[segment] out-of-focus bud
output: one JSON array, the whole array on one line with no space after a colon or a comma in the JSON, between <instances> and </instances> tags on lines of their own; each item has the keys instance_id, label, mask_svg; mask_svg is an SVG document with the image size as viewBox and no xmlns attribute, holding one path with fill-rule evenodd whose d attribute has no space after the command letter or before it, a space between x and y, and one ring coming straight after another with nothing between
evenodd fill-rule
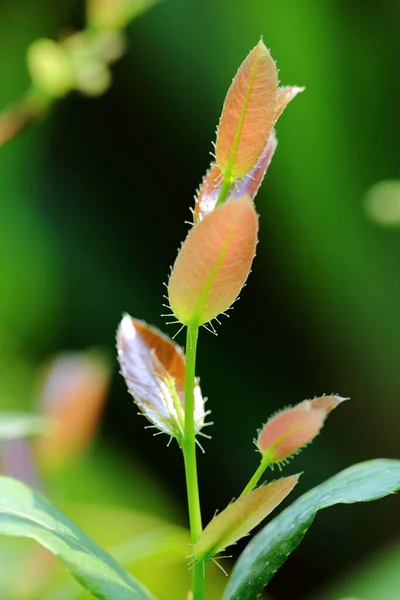
<instances>
[{"instance_id":1,"label":"out-of-focus bud","mask_svg":"<svg viewBox=\"0 0 400 600\"><path fill-rule=\"evenodd\" d=\"M157 2L159 0L87 0L87 19L90 26L96 29L121 29L127 26L130 21Z\"/></svg>"},{"instance_id":2,"label":"out-of-focus bud","mask_svg":"<svg viewBox=\"0 0 400 600\"><path fill-rule=\"evenodd\" d=\"M346 399L336 395L319 397L312 400L303 401L294 407L283 410L272 417L264 426L258 435L257 446L261 453L268 456L269 463L278 463L286 459L311 442L319 433L328 414Z\"/></svg>"},{"instance_id":3,"label":"out-of-focus bud","mask_svg":"<svg viewBox=\"0 0 400 600\"><path fill-rule=\"evenodd\" d=\"M252 201L246 195L236 200L222 205L209 214L191 229L177 256L169 281L168 290L171 309L180 322L189 326L199 326L211 320L229 308L236 299L248 276L255 253L258 233L258 218Z\"/></svg>"},{"instance_id":4,"label":"out-of-focus bud","mask_svg":"<svg viewBox=\"0 0 400 600\"><path fill-rule=\"evenodd\" d=\"M42 380L39 393L39 401L42 414L49 418L52 424L47 434L36 441L35 451L40 465L46 471L56 471L74 462L86 449L96 432L107 394L111 370L111 365L104 355L95 351L62 354L53 360L47 368Z\"/></svg>"},{"instance_id":5,"label":"out-of-focus bud","mask_svg":"<svg viewBox=\"0 0 400 600\"><path fill-rule=\"evenodd\" d=\"M179 440L183 438L185 417L185 359L182 349L170 339L155 328L126 314L122 320L117 333L117 346L119 363L129 391L142 412L159 430ZM194 396L195 406L194 411L195 433L197 434L204 425L204 403L197 378L194 387Z\"/></svg>"},{"instance_id":6,"label":"out-of-focus bud","mask_svg":"<svg viewBox=\"0 0 400 600\"><path fill-rule=\"evenodd\" d=\"M76 72L74 86L78 91L87 96L94 97L102 95L110 88L112 81L111 71L105 63L101 60L91 59L92 60L87 60L80 65Z\"/></svg>"},{"instance_id":7,"label":"out-of-focus bud","mask_svg":"<svg viewBox=\"0 0 400 600\"><path fill-rule=\"evenodd\" d=\"M365 199L365 208L370 219L382 226L400 228L400 180L386 180L374 184L367 192Z\"/></svg>"},{"instance_id":8,"label":"out-of-focus bud","mask_svg":"<svg viewBox=\"0 0 400 600\"><path fill-rule=\"evenodd\" d=\"M215 517L211 521L202 532L194 547L194 559L207 563L217 554L246 535L277 507L292 490L298 481L299 475L294 475L270 483L249 492L235 501Z\"/></svg>"},{"instance_id":9,"label":"out-of-focus bud","mask_svg":"<svg viewBox=\"0 0 400 600\"><path fill-rule=\"evenodd\" d=\"M63 45L56 42L50 39L39 39L32 44L28 49L27 58L28 68L34 84L48 96L56 98L65 96L72 88L73 82L68 55Z\"/></svg>"}]
</instances>

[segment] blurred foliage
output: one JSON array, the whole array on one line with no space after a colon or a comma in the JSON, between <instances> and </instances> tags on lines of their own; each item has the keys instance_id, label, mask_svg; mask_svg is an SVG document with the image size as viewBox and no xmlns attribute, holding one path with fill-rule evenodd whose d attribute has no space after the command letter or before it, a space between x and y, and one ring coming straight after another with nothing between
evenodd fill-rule
<instances>
[{"instance_id":1,"label":"blurred foliage","mask_svg":"<svg viewBox=\"0 0 400 600\"><path fill-rule=\"evenodd\" d=\"M296 470L305 469L299 493L355 461L380 456L399 456L400 324L399 232L380 227L365 214L365 194L376 182L400 179L399 165L400 10L398 1L286 0L276 3L254 0L232 6L228 0L168 0L133 21L127 32L127 55L113 68L114 82L107 94L95 100L72 94L0 150L0 345L0 410L32 410L35 404L35 382L40 365L60 350L81 350L98 344L114 352L115 329L124 310L166 330L162 317L162 284L186 231L193 194L205 171L223 98L240 61L262 35L279 65L282 84L306 84L306 91L281 118L277 130L278 148L256 203L261 216L261 238L254 270L240 301L217 339L201 332L198 373L213 412L214 433L199 464L205 522L238 493L257 464L252 441L257 428L274 410L319 394L336 392L352 398L328 423L323 435L296 462ZM148 513L148 518L185 525L185 497L181 456L145 430L118 375L112 382L100 439L80 461L45 484L57 503L86 502ZM272 581L269 589L274 598L305 597L328 585L334 592L326 600L354 595L362 600L397 597L400 589L397 546L357 575L357 584L336 588L334 581L374 551L400 535L393 502L335 510L317 520L304 544ZM31 84L26 64L26 49L39 38L54 39L83 27L84 3L77 0L0 2L0 111L22 96ZM127 542L135 536L125 523L111 545ZM11 560L12 548L1 540L2 565ZM104 529L97 524L88 532L101 542ZM178 562L177 586L182 586L186 571ZM77 524L92 528L83 512Z\"/></svg>"}]
</instances>

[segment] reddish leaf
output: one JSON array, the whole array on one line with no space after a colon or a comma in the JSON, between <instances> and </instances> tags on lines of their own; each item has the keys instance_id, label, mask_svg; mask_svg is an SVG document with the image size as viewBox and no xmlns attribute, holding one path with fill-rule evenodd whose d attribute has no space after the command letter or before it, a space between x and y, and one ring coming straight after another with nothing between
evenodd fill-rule
<instances>
[{"instance_id":1,"label":"reddish leaf","mask_svg":"<svg viewBox=\"0 0 400 600\"><path fill-rule=\"evenodd\" d=\"M265 147L275 120L276 108L276 99L278 79L276 66L265 45L261 40L250 53L239 69L229 89L224 105L218 131L216 145L216 160L220 169L227 179L234 179L245 176L256 164Z\"/></svg>"},{"instance_id":2,"label":"reddish leaf","mask_svg":"<svg viewBox=\"0 0 400 600\"><path fill-rule=\"evenodd\" d=\"M268 139L267 144L256 165L244 178L239 187L236 183L232 185L226 201L228 202L246 194L252 199L254 199L260 186L274 154L277 144L277 140L273 130ZM213 164L207 172L200 187L195 200L194 219L194 223L201 221L205 216L214 210L222 185L222 173L217 165Z\"/></svg>"},{"instance_id":3,"label":"reddish leaf","mask_svg":"<svg viewBox=\"0 0 400 600\"><path fill-rule=\"evenodd\" d=\"M276 109L275 118L275 122L277 121L287 106L297 95L305 90L305 87L293 86L279 87L277 91Z\"/></svg>"},{"instance_id":4,"label":"reddish leaf","mask_svg":"<svg viewBox=\"0 0 400 600\"><path fill-rule=\"evenodd\" d=\"M237 297L248 276L255 253L258 229L258 218L251 200L245 196L237 200L224 204L213 211L191 229L180 251L173 267L168 287L170 304L175 315L184 325L199 326L211 320L229 308Z\"/></svg>"},{"instance_id":5,"label":"reddish leaf","mask_svg":"<svg viewBox=\"0 0 400 600\"><path fill-rule=\"evenodd\" d=\"M258 436L257 445L262 453L268 453L271 459L271 463L279 462L287 458L312 441L319 433L323 425L326 415L325 410L320 410L308 409L304 406L299 405L299 407L290 408L282 411L270 419L263 428Z\"/></svg>"},{"instance_id":6,"label":"reddish leaf","mask_svg":"<svg viewBox=\"0 0 400 600\"><path fill-rule=\"evenodd\" d=\"M242 496L213 518L201 534L194 547L194 555L196 559L207 562L220 552L246 535L277 507L292 490L298 481L299 475L294 475L271 483L265 486L256 489Z\"/></svg>"},{"instance_id":7,"label":"reddish leaf","mask_svg":"<svg viewBox=\"0 0 400 600\"><path fill-rule=\"evenodd\" d=\"M79 457L95 435L107 395L111 366L104 356L94 352L64 354L54 359L45 372L39 395L42 414L49 418L50 426L47 435L37 439L35 445L38 460L43 468L54 471L68 465Z\"/></svg>"},{"instance_id":8,"label":"reddish leaf","mask_svg":"<svg viewBox=\"0 0 400 600\"><path fill-rule=\"evenodd\" d=\"M184 427L185 358L181 348L171 340L156 329L141 321L125 315L122 320L117 335L118 356L122 372L129 390L140 409L157 428L171 436L181 438ZM195 384L195 424L196 434L204 424L204 402L202 398L200 388L196 379Z\"/></svg>"}]
</instances>

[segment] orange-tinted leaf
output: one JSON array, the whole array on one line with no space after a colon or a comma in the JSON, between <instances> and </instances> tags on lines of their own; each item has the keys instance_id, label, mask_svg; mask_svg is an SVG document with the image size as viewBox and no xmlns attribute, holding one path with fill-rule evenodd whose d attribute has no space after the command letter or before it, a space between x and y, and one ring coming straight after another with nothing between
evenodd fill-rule
<instances>
[{"instance_id":1,"label":"orange-tinted leaf","mask_svg":"<svg viewBox=\"0 0 400 600\"><path fill-rule=\"evenodd\" d=\"M246 194L252 199L254 199L262 182L274 154L277 144L277 140L273 130L268 139L267 144L256 165L243 179L242 183L238 186L236 183L232 185L229 193L226 202L236 199ZM205 216L214 210L220 192L222 187L222 173L217 165L213 164L206 173L198 192L195 201L195 208L193 213L194 219L194 223L201 221Z\"/></svg>"},{"instance_id":2,"label":"orange-tinted leaf","mask_svg":"<svg viewBox=\"0 0 400 600\"><path fill-rule=\"evenodd\" d=\"M177 318L185 325L199 326L209 321L228 309L237 297L248 276L255 253L258 229L258 218L251 200L245 196L239 199L222 205L209 214L200 222L192 227L175 261L168 285L170 305Z\"/></svg>"},{"instance_id":3,"label":"orange-tinted leaf","mask_svg":"<svg viewBox=\"0 0 400 600\"><path fill-rule=\"evenodd\" d=\"M257 440L257 445L262 453L268 453L272 463L281 461L287 458L312 441L319 433L323 425L326 415L325 410L308 409L304 406L300 405L298 407L290 408L282 411L270 419L263 428L260 433Z\"/></svg>"},{"instance_id":4,"label":"orange-tinted leaf","mask_svg":"<svg viewBox=\"0 0 400 600\"><path fill-rule=\"evenodd\" d=\"M348 400L348 398L344 398L337 395L323 395L325 396L318 397L311 400L304 401L304 402L299 404L298 407L302 407L309 408L315 410L321 410L325 411L326 416L328 414L343 402Z\"/></svg>"},{"instance_id":5,"label":"orange-tinted leaf","mask_svg":"<svg viewBox=\"0 0 400 600\"><path fill-rule=\"evenodd\" d=\"M217 554L246 535L277 507L292 490L298 481L299 475L294 475L271 483L265 486L256 489L242 496L213 518L201 534L194 547L194 555L197 560L209 561Z\"/></svg>"},{"instance_id":6,"label":"orange-tinted leaf","mask_svg":"<svg viewBox=\"0 0 400 600\"><path fill-rule=\"evenodd\" d=\"M111 369L109 362L101 353L94 352L87 352L64 354L56 358L46 369L39 394L39 401L42 414L49 418L51 424L46 435L38 439L35 447L38 459L42 467L48 470L56 470L68 465L79 457L95 435L107 394Z\"/></svg>"},{"instance_id":7,"label":"orange-tinted leaf","mask_svg":"<svg viewBox=\"0 0 400 600\"><path fill-rule=\"evenodd\" d=\"M140 409L157 428L171 436L181 438L184 429L185 358L181 348L171 340L156 329L141 321L125 315L122 320L117 333L117 340L118 356L122 373L125 379L128 389ZM195 384L195 426L196 434L204 424L204 402L202 398L200 388L196 379Z\"/></svg>"},{"instance_id":8,"label":"orange-tinted leaf","mask_svg":"<svg viewBox=\"0 0 400 600\"><path fill-rule=\"evenodd\" d=\"M261 40L250 53L240 67L229 89L224 105L218 131L216 145L216 161L223 174L233 179L245 176L256 164L265 147L275 120L276 108L276 99L278 79L276 66L265 45Z\"/></svg>"},{"instance_id":9,"label":"orange-tinted leaf","mask_svg":"<svg viewBox=\"0 0 400 600\"><path fill-rule=\"evenodd\" d=\"M293 86L287 86L278 88L277 93L277 97L275 118L275 122L277 121L287 106L297 95L305 90L305 87Z\"/></svg>"}]
</instances>

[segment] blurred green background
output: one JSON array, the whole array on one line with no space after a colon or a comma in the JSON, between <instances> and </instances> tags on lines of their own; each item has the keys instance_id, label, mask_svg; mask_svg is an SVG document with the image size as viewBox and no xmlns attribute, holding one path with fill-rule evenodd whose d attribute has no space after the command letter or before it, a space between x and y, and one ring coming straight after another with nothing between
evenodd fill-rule
<instances>
[{"instance_id":1,"label":"blurred green background","mask_svg":"<svg viewBox=\"0 0 400 600\"><path fill-rule=\"evenodd\" d=\"M113 86L102 98L88 99L75 93L53 107L51 113L0 149L0 328L1 352L0 409L34 409L35 380L38 367L56 352L102 346L114 357L115 331L123 310L172 334L177 330L161 317L163 288L178 245L185 235L194 193L211 159L209 153L225 94L239 64L262 35L279 66L281 83L305 85L307 89L287 110L277 126L278 149L256 202L261 218L260 242L250 282L216 338L202 330L197 368L215 425L199 465L205 521L237 495L258 464L252 441L257 429L275 409L327 392L352 398L329 419L322 436L287 468L287 473L305 470L297 494L358 460L400 456L400 231L381 228L367 217L363 198L373 183L400 177L400 35L400 5L398 0L301 0L230 2L226 0L166 0L134 20L128 28L128 52L113 70ZM332 509L319 517L302 545L270 583L269 592L275 600L319 598L327 600L354 595L364 600L400 598L400 532L399 501L391 497L376 504ZM166 440L145 431L116 366L98 441L84 465L75 466L54 485L54 494L63 501L96 501L138 509L185 525L185 492L181 457L175 445L165 450ZM1 1L0 6L0 110L16 100L30 84L25 59L27 47L39 37L53 37L83 26L84 2L69 0Z\"/></svg>"}]
</instances>

